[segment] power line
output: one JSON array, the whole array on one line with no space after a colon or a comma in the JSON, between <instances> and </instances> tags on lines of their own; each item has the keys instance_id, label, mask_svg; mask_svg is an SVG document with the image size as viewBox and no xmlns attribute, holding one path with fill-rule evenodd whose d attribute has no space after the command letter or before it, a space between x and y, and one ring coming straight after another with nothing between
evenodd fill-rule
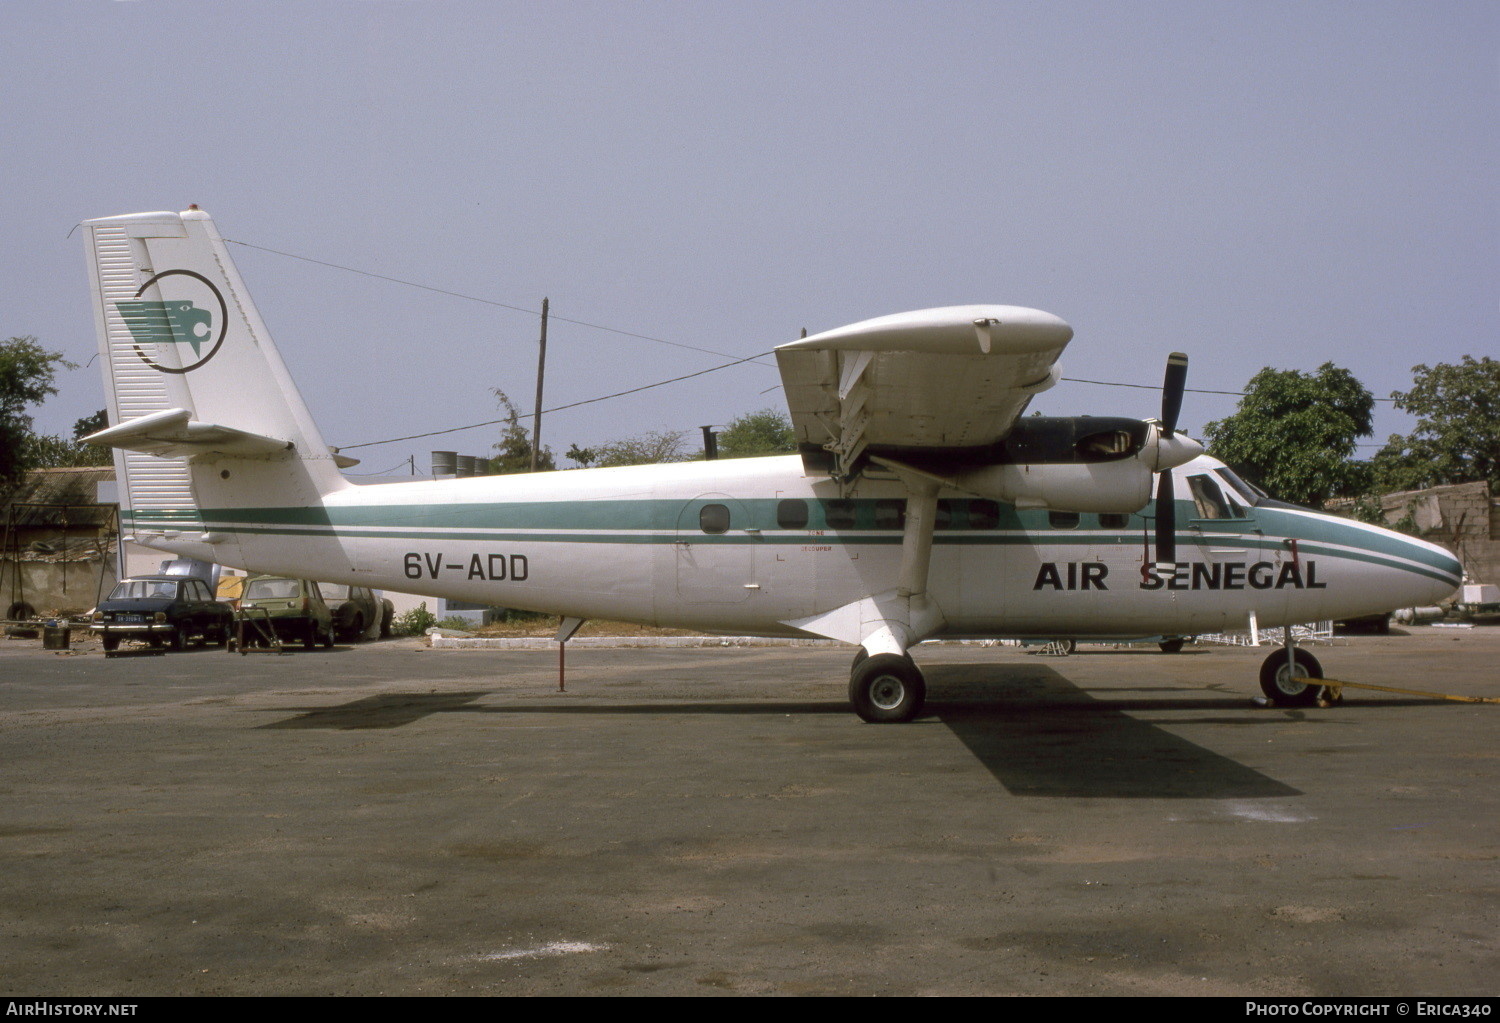
<instances>
[{"instance_id":1,"label":"power line","mask_svg":"<svg viewBox=\"0 0 1500 1023\"><path fill-rule=\"evenodd\" d=\"M236 245L392 283L530 315L541 315L537 310L468 294L237 240L224 239ZM621 397L751 362L768 365L755 361L775 353L764 352L707 369L630 389L544 410L539 414L547 414ZM562 316L552 316L553 319L579 326L707 354L730 358L728 353ZM379 441L344 446L339 450L349 450L454 433L509 422L507 417L499 419ZM1159 385L1060 377L1062 381L1098 385L1160 391ZM1195 388L1185 388L1187 393L1245 397L1245 392ZM1394 398L1377 398L1373 401L1394 402Z\"/></svg>"},{"instance_id":2,"label":"power line","mask_svg":"<svg viewBox=\"0 0 1500 1023\"><path fill-rule=\"evenodd\" d=\"M1160 385L1089 380L1080 378L1060 377L1062 381L1108 386L1155 390L1160 391ZM1184 388L1187 393L1209 394L1242 397L1247 396L1247 392L1240 392L1192 388ZM1397 399L1377 397L1372 396L1372 400L1393 402Z\"/></svg>"},{"instance_id":3,"label":"power line","mask_svg":"<svg viewBox=\"0 0 1500 1023\"><path fill-rule=\"evenodd\" d=\"M765 352L714 367L630 389L543 410L543 414L549 414L632 394L703 375L746 363L773 353ZM383 440L339 447L338 451L344 451L441 435L510 422L512 417L507 416L502 418L478 423ZM522 419L523 415L517 414L516 419Z\"/></svg>"},{"instance_id":4,"label":"power line","mask_svg":"<svg viewBox=\"0 0 1500 1023\"><path fill-rule=\"evenodd\" d=\"M464 300L532 315L541 315L538 310L454 291L283 251L232 239L223 239L234 244L314 264ZM732 358L732 354L566 317L552 315L551 319L588 328L721 357ZM749 361L763 357L763 353L741 361Z\"/></svg>"}]
</instances>

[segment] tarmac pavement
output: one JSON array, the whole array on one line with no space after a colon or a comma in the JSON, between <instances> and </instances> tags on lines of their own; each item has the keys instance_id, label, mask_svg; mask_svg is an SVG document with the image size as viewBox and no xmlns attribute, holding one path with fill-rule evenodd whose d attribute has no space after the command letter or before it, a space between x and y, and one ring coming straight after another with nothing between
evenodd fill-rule
<instances>
[{"instance_id":1,"label":"tarmac pavement","mask_svg":"<svg viewBox=\"0 0 1500 1023\"><path fill-rule=\"evenodd\" d=\"M0 985L9 996L568 994L1123 995L1495 995L1500 907L1500 707L1356 690L1332 709L1256 708L1258 664L1268 650L1083 647L1071 657L1043 657L1013 648L923 646L915 654L930 683L927 712L911 725L862 724L845 699L850 650L836 648L570 649L567 692L559 693L553 651L431 651L413 639L248 657L211 650L105 659L92 644L65 652L0 640L0 891ZM1314 651L1331 677L1477 696L1500 696L1500 629L1411 629L1406 634L1342 639Z\"/></svg>"}]
</instances>

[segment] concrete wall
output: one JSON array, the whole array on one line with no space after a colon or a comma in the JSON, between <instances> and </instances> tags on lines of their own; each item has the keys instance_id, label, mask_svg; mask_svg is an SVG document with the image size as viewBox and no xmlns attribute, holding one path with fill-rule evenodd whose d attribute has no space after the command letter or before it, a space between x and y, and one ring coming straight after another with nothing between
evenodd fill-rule
<instances>
[{"instance_id":1,"label":"concrete wall","mask_svg":"<svg viewBox=\"0 0 1500 1023\"><path fill-rule=\"evenodd\" d=\"M83 613L93 608L103 593L107 593L117 581L112 555L105 563L97 558L64 561L29 558L23 553L19 563L8 557L0 557L0 615L7 614L13 602L22 602L30 606L37 615L48 616L59 613Z\"/></svg>"},{"instance_id":2,"label":"concrete wall","mask_svg":"<svg viewBox=\"0 0 1500 1023\"><path fill-rule=\"evenodd\" d=\"M1424 490L1392 493L1382 496L1382 510L1387 522L1393 524L1410 515L1422 537L1452 551L1463 563L1468 579L1473 582L1500 584L1500 503L1491 495L1487 482L1475 482L1436 487Z\"/></svg>"}]
</instances>

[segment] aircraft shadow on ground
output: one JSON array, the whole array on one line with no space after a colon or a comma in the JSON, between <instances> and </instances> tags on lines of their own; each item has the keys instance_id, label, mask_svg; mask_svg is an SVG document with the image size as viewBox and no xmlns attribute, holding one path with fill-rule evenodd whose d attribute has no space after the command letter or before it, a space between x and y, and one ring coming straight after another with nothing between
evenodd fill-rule
<instances>
[{"instance_id":1,"label":"aircraft shadow on ground","mask_svg":"<svg viewBox=\"0 0 1500 1023\"><path fill-rule=\"evenodd\" d=\"M924 670L929 686L928 713L939 718L1011 794L1025 796L1127 798L1235 799L1298 796L1301 792L1154 724L1132 716L1133 712L1200 710L1217 712L1212 718L1174 719L1175 724L1285 725L1284 715L1252 710L1246 697L1195 694L1149 700L1135 695L1125 699L1096 698L1046 665L934 665Z\"/></svg>"},{"instance_id":2,"label":"aircraft shadow on ground","mask_svg":"<svg viewBox=\"0 0 1500 1023\"><path fill-rule=\"evenodd\" d=\"M945 725L1007 791L1020 797L1238 799L1296 796L1301 792L1132 714L1137 712L1198 710L1215 712L1213 716L1173 720L1178 724L1285 725L1285 715L1251 710L1246 699L1234 694L1144 698L1138 694L1164 690L1132 688L1124 699L1096 698L1046 665L933 665L926 668L930 696L922 721ZM306 708L296 716L259 727L270 729L393 729L441 712L567 715L850 715L845 701L535 704L479 704L493 692L477 690L436 694L394 694L366 698L335 706Z\"/></svg>"}]
</instances>

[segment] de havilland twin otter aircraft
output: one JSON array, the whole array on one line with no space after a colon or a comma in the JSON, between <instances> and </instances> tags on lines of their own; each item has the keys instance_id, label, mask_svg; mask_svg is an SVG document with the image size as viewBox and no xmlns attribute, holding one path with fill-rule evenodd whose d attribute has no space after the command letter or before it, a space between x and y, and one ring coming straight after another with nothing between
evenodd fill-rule
<instances>
[{"instance_id":1,"label":"de havilland twin otter aircraft","mask_svg":"<svg viewBox=\"0 0 1500 1023\"><path fill-rule=\"evenodd\" d=\"M1397 533L1278 502L1242 480L1177 429L1188 360L1169 357L1160 420L1022 416L1031 398L1059 380L1057 361L1073 330L1048 312L1002 305L957 306L883 316L787 343L775 349L799 455L356 486L340 472L354 461L329 449L304 405L210 217L196 208L97 219L85 222L111 426L87 439L117 448L124 531L146 546L226 566L558 614L563 642L589 617L746 635L832 638L858 647L848 692L865 721L908 721L922 710L926 685L909 651L929 638L1179 637L1244 628L1354 617L1437 601L1459 586L1462 567L1445 549ZM1322 670L1286 630L1287 644L1267 658L1260 679L1267 696L1287 704L1314 702Z\"/></svg>"}]
</instances>

